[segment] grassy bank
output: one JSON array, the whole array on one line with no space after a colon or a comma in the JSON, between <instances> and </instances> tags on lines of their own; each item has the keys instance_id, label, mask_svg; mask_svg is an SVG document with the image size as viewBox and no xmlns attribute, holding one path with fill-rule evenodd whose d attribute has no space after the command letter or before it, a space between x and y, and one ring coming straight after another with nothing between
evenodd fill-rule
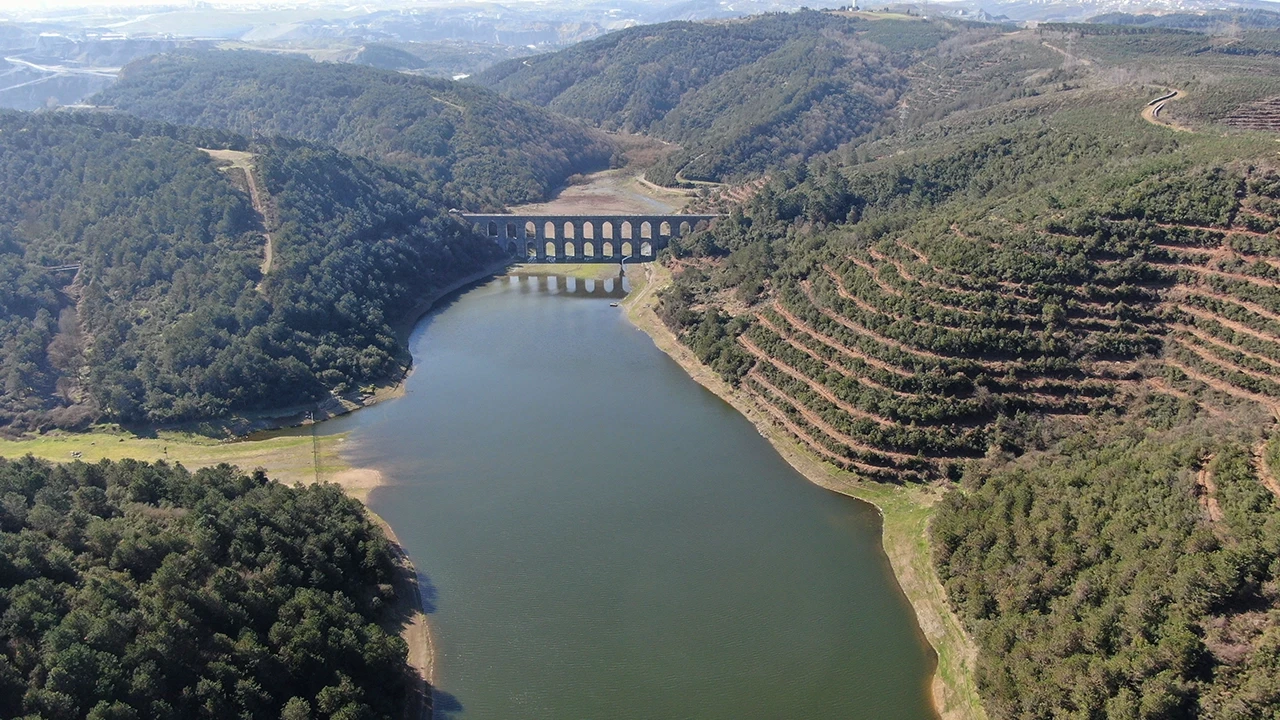
<instances>
[{"instance_id":1,"label":"grassy bank","mask_svg":"<svg viewBox=\"0 0 1280 720\"><path fill-rule=\"evenodd\" d=\"M345 463L339 453L345 436L319 436L313 441L311 434L285 435L264 439L227 442L176 432L161 432L149 437L139 436L115 427L103 427L85 433L53 432L25 439L0 441L0 457L20 457L28 454L55 462L134 459L146 461L164 460L183 464L190 470L224 463L236 465L248 471L261 466L274 479L287 484L320 480L339 483L352 495L363 501L374 485L354 481L361 473Z\"/></svg>"},{"instance_id":2,"label":"grassy bank","mask_svg":"<svg viewBox=\"0 0 1280 720\"><path fill-rule=\"evenodd\" d=\"M611 263L530 263L515 265L509 270L509 274L519 276L554 276L571 277L582 280L604 280L617 277L619 272L619 266L617 262Z\"/></svg>"},{"instance_id":3,"label":"grassy bank","mask_svg":"<svg viewBox=\"0 0 1280 720\"><path fill-rule=\"evenodd\" d=\"M631 273L632 293L624 302L629 319L647 334L695 380L717 394L754 423L779 452L799 473L823 487L876 505L883 518L883 545L901 588L915 610L920 629L937 656L937 666L932 683L932 695L939 715L946 720L986 720L974 679L977 650L947 603L945 592L933 567L928 539L928 526L941 491L933 486L900 486L870 482L821 462L795 444L790 437L779 431L754 405L696 359L690 350L679 343L654 312L656 293L670 281L670 272L655 262L639 266Z\"/></svg>"}]
</instances>

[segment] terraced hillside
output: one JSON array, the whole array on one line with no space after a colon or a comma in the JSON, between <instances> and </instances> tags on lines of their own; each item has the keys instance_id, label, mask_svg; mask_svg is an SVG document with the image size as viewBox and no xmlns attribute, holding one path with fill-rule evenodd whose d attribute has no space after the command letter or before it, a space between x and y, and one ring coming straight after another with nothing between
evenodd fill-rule
<instances>
[{"instance_id":1,"label":"terraced hillside","mask_svg":"<svg viewBox=\"0 0 1280 720\"><path fill-rule=\"evenodd\" d=\"M912 79L897 119L802 167L779 168L714 227L672 245L673 281L661 298L660 315L697 357L736 387L736 393L813 455L865 481L940 488L946 499L931 508L933 563L952 608L978 645L975 684L991 717L1270 717L1280 706L1275 670L1280 644L1280 564L1274 539L1280 520L1275 423L1280 407L1280 161L1274 136L1224 125L1230 109L1270 97L1278 58L1195 54L1151 34L1078 37L1054 32L1002 34L927 55L905 71ZM1143 121L1142 108L1171 87L1185 90L1167 108L1175 127ZM1202 79L1217 72L1217 91Z\"/></svg>"},{"instance_id":2,"label":"terraced hillside","mask_svg":"<svg viewBox=\"0 0 1280 720\"><path fill-rule=\"evenodd\" d=\"M777 248L776 269L738 307L733 319L698 313L725 296L714 286L737 287L733 254L725 267L699 273L712 287L680 283L668 297L667 316L695 342L704 325L732 326L736 344L707 350L708 362L737 354L741 361L725 364L728 374L807 446L838 464L880 479L920 480L949 474L953 461L985 455L992 446L1016 449L1031 417L1084 415L1123 407L1128 396L1154 389L1216 409L1247 401L1274 410L1280 403L1280 222L1274 173L1256 170L1248 177L1219 170L1198 171L1168 167L1134 183L1114 202L1032 217L1018 214L1019 198L980 215L902 213L915 222L894 221L892 203L861 208L868 238L826 231L821 249ZM1060 139L1034 132L1003 145L983 143L962 156L985 164L973 180L1001 172L993 165L1060 147ZM937 172L937 165L912 167L909 172ZM728 237L742 225L718 231ZM1172 143L1160 154L1178 151Z\"/></svg>"},{"instance_id":3,"label":"terraced hillside","mask_svg":"<svg viewBox=\"0 0 1280 720\"><path fill-rule=\"evenodd\" d=\"M1129 397L1152 390L1193 400L1210 411L1247 401L1271 406L1280 333L1280 259L1280 214L1273 163L1250 136L1184 138L1142 123L1137 112L1159 90L1090 88L1098 67L1086 58L1064 58L1050 38L1028 33L969 44L915 66L912 90L922 118L865 138L805 168L781 173L707 237L690 238L676 252L709 258L679 280L666 298L665 317L707 361L736 383L794 436L824 459L880 480L915 481L957 475L960 463L998 449L1021 450L1041 417L1077 417L1125 407ZM1011 89L1003 98L988 91L999 84Z\"/></svg>"},{"instance_id":4,"label":"terraced hillside","mask_svg":"<svg viewBox=\"0 0 1280 720\"><path fill-rule=\"evenodd\" d=\"M1170 331L1164 352L1165 376L1178 387L1190 387L1205 404L1230 405L1240 401L1260 405L1274 414L1280 406L1280 202L1280 177L1267 175L1248 181L1243 200L1233 207L1230 219L1215 224L1161 223L1144 229L1151 245L1148 260L1168 273L1174 284L1162 296L1163 317Z\"/></svg>"},{"instance_id":5,"label":"terraced hillside","mask_svg":"<svg viewBox=\"0 0 1280 720\"><path fill-rule=\"evenodd\" d=\"M1225 118L1225 123L1234 127L1250 130L1259 130L1280 133L1280 96L1247 104L1237 109Z\"/></svg>"}]
</instances>

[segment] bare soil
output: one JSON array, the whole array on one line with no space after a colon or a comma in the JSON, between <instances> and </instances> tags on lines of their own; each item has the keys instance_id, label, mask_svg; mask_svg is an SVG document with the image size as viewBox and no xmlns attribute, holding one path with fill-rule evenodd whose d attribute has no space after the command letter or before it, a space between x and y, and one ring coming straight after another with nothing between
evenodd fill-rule
<instances>
[{"instance_id":1,"label":"bare soil","mask_svg":"<svg viewBox=\"0 0 1280 720\"><path fill-rule=\"evenodd\" d=\"M1280 483L1273 472L1266 455L1266 446L1267 442L1265 439L1253 448L1253 452L1258 472L1259 478L1263 485L1280 500Z\"/></svg>"},{"instance_id":2,"label":"bare soil","mask_svg":"<svg viewBox=\"0 0 1280 720\"><path fill-rule=\"evenodd\" d=\"M260 190L254 174L253 161L257 156L252 153L242 151L202 149L210 157L221 162L229 163L228 167L239 170L244 174L253 207L263 222L265 243L264 258L261 264L261 272L264 277L269 273L273 262L274 248L271 229L274 225L274 215L264 192Z\"/></svg>"},{"instance_id":3,"label":"bare soil","mask_svg":"<svg viewBox=\"0 0 1280 720\"><path fill-rule=\"evenodd\" d=\"M663 188L643 180L643 168L628 167L590 174L563 188L551 199L545 202L515 206L510 209L515 213L579 215L586 214L675 214L685 207L694 195L691 191Z\"/></svg>"},{"instance_id":4,"label":"bare soil","mask_svg":"<svg viewBox=\"0 0 1280 720\"><path fill-rule=\"evenodd\" d=\"M1202 461L1202 466L1196 475L1197 499L1208 520L1212 525L1221 522L1223 514L1216 497L1216 487L1210 466L1213 459L1211 455Z\"/></svg>"}]
</instances>

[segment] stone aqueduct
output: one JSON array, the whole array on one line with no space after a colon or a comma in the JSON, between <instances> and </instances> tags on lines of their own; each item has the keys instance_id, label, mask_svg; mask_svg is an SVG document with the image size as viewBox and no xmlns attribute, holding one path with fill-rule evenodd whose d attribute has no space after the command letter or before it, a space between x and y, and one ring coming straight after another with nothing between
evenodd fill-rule
<instances>
[{"instance_id":1,"label":"stone aqueduct","mask_svg":"<svg viewBox=\"0 0 1280 720\"><path fill-rule=\"evenodd\" d=\"M705 227L718 215L548 215L456 213L456 217L469 224L479 233L491 238L510 253L537 262L617 262L628 257L635 261L650 260L674 238Z\"/></svg>"}]
</instances>

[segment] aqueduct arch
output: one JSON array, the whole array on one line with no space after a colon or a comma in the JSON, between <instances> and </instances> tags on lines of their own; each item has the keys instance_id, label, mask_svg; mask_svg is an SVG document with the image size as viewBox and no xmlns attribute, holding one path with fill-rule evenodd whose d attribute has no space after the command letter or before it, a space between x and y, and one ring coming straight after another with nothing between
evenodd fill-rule
<instances>
[{"instance_id":1,"label":"aqueduct arch","mask_svg":"<svg viewBox=\"0 0 1280 720\"><path fill-rule=\"evenodd\" d=\"M674 239L705 228L719 215L536 215L514 214L467 214L454 211L453 215L466 224L494 240L510 254L523 257L531 262L555 262L570 259L577 261L616 262L627 257L637 261L651 260Z\"/></svg>"}]
</instances>

